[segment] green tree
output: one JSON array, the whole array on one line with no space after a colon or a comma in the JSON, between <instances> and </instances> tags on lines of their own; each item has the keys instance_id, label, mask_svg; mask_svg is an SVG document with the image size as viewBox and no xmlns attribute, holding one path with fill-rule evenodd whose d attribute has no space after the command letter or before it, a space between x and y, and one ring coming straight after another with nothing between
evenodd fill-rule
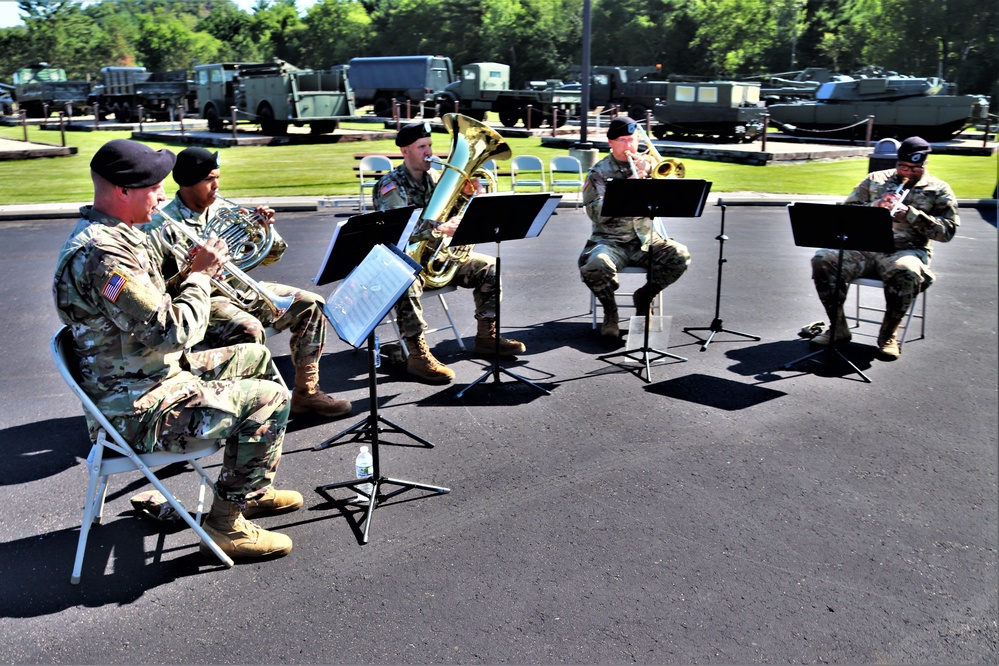
<instances>
[{"instance_id":1,"label":"green tree","mask_svg":"<svg viewBox=\"0 0 999 666\"><path fill-rule=\"evenodd\" d=\"M335 65L347 63L351 58L367 49L371 28L371 19L363 5L356 0L320 0L308 10L302 21L305 28L299 36L299 51L302 62L313 68L324 69Z\"/></svg>"}]
</instances>

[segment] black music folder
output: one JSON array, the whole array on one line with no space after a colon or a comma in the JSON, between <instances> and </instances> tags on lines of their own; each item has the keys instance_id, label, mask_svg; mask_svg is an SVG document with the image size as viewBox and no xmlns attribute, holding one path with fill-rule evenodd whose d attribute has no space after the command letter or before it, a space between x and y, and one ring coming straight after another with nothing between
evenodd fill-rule
<instances>
[{"instance_id":1,"label":"black music folder","mask_svg":"<svg viewBox=\"0 0 999 666\"><path fill-rule=\"evenodd\" d=\"M887 208L867 206L797 202L787 205L795 246L804 247L867 251L891 253L896 251L894 240L891 214Z\"/></svg>"}]
</instances>

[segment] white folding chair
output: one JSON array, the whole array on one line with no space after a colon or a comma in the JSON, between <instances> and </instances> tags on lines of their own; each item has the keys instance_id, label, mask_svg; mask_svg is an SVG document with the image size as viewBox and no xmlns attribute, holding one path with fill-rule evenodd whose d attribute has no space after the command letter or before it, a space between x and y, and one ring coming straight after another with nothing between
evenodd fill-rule
<instances>
[{"instance_id":1,"label":"white folding chair","mask_svg":"<svg viewBox=\"0 0 999 666\"><path fill-rule=\"evenodd\" d=\"M855 286L855 306L852 314L845 313L846 320L855 322L849 328L857 328L862 322L880 325L883 320L862 317L860 312L865 311L884 313L885 308L863 304L860 290L864 287L877 289L879 294L883 294L884 284L882 280L871 278L856 278L849 283ZM927 305L927 295L925 290L918 293L912 302L904 322L898 341L900 345L906 342L907 334L913 318L920 319L920 334L918 339L925 339L925 332ZM920 312L916 314L917 306Z\"/></svg>"},{"instance_id":2,"label":"white folding chair","mask_svg":"<svg viewBox=\"0 0 999 666\"><path fill-rule=\"evenodd\" d=\"M582 192L584 184L584 178L581 163L575 156L567 155L552 157L549 164L549 175L550 191L555 192L559 189L571 189L577 193L576 204L577 209L582 201Z\"/></svg>"},{"instance_id":3,"label":"white folding chair","mask_svg":"<svg viewBox=\"0 0 999 666\"><path fill-rule=\"evenodd\" d=\"M449 324L436 327L431 327L424 330L424 335L450 330L453 334L460 349L464 352L466 348L454 319L443 295L456 291L457 287L450 284L437 289L425 290L422 297L437 296ZM394 310L390 310L382 323L390 326L394 333L394 339L400 342L404 359L408 357L408 350L403 342L394 314Z\"/></svg>"},{"instance_id":4,"label":"white folding chair","mask_svg":"<svg viewBox=\"0 0 999 666\"><path fill-rule=\"evenodd\" d=\"M136 452L123 438L80 386L78 361L72 348L73 341L70 329L63 325L51 339L51 354L60 373L83 407L100 426L97 441L92 447L87 459L89 482L71 579L71 584L79 584L86 545L92 523L101 523L109 475L138 471L162 494L177 513L227 568L233 566L233 562L207 534L200 524L204 506L205 489L209 486L214 492L214 486L198 460L216 453L222 446L222 441L207 441L193 449L182 453L159 451L141 454ZM196 516L192 517L154 473L151 468L187 461L198 472L200 479Z\"/></svg>"},{"instance_id":5,"label":"white folding chair","mask_svg":"<svg viewBox=\"0 0 999 666\"><path fill-rule=\"evenodd\" d=\"M486 189L487 192L499 191L497 172L498 174L498 169L495 160L489 159L479 168L485 171L490 177L483 185ZM493 187L495 184L495 190Z\"/></svg>"},{"instance_id":6,"label":"white folding chair","mask_svg":"<svg viewBox=\"0 0 999 666\"><path fill-rule=\"evenodd\" d=\"M531 155L516 155L511 160L511 186L514 193L520 188L537 188L542 192L547 191L547 184L544 164L539 157Z\"/></svg>"},{"instance_id":7,"label":"white folding chair","mask_svg":"<svg viewBox=\"0 0 999 666\"><path fill-rule=\"evenodd\" d=\"M593 330L598 327L597 307L603 307L591 290L590 293L590 305L591 323ZM615 294L619 308L626 307L633 308L635 304L630 300L635 292L625 292L617 291ZM647 269L640 267L625 267L618 271L619 281L624 274L641 274L643 277L647 275ZM652 301L652 312L663 313L663 291L660 291Z\"/></svg>"},{"instance_id":8,"label":"white folding chair","mask_svg":"<svg viewBox=\"0 0 999 666\"><path fill-rule=\"evenodd\" d=\"M358 172L360 187L360 208L361 212L366 212L366 198L365 191L367 190L373 193L373 188L381 177L383 175L394 168L389 158L381 155L367 155L362 157L358 168Z\"/></svg>"}]
</instances>

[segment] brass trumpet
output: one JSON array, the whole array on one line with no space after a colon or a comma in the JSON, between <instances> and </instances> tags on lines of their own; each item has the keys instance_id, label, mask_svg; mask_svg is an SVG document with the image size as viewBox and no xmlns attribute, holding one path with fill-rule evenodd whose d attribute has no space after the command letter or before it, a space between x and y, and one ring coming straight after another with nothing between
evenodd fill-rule
<instances>
[{"instance_id":1,"label":"brass trumpet","mask_svg":"<svg viewBox=\"0 0 999 666\"><path fill-rule=\"evenodd\" d=\"M663 159L641 125L637 125L635 130L639 133L639 137L647 146L647 152L643 154L639 153L635 156L647 161L651 157L652 164L648 171L654 179L671 178L685 178L685 167L681 161L671 158ZM629 152L628 157L633 175L637 175L633 154Z\"/></svg>"},{"instance_id":2,"label":"brass trumpet","mask_svg":"<svg viewBox=\"0 0 999 666\"><path fill-rule=\"evenodd\" d=\"M217 194L216 198L227 205L219 208L204 230L203 238L213 234L225 241L229 249L231 262L242 270L249 270L260 264L269 253L275 241L272 226L266 217L254 211L246 212L245 208Z\"/></svg>"},{"instance_id":3,"label":"brass trumpet","mask_svg":"<svg viewBox=\"0 0 999 666\"><path fill-rule=\"evenodd\" d=\"M265 287L251 278L230 259L222 265L223 275L219 277L212 276L211 280L213 287L243 309L248 310L261 301L274 313L275 317L280 317L290 308L294 301L292 296L282 297L269 292ZM178 265L188 265L190 251L194 246L203 247L205 241L186 225L167 215L162 209L157 209L166 222L158 228L162 244L177 257ZM169 228L179 236L187 240L189 245L183 246L175 242L165 233ZM242 284L246 288L242 291L228 281L231 279Z\"/></svg>"}]
</instances>

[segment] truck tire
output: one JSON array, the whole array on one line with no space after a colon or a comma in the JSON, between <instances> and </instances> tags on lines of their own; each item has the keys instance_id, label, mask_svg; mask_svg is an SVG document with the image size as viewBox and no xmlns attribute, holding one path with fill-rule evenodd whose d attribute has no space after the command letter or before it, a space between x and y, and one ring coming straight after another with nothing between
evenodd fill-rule
<instances>
[{"instance_id":1,"label":"truck tire","mask_svg":"<svg viewBox=\"0 0 999 666\"><path fill-rule=\"evenodd\" d=\"M519 107L507 105L500 108L498 112L499 118L503 126L508 127L514 127L520 120L521 111Z\"/></svg>"},{"instance_id":2,"label":"truck tire","mask_svg":"<svg viewBox=\"0 0 999 666\"><path fill-rule=\"evenodd\" d=\"M123 103L115 107L115 118L117 122L124 123L130 123L132 119L132 112L130 107L127 103Z\"/></svg>"},{"instance_id":3,"label":"truck tire","mask_svg":"<svg viewBox=\"0 0 999 666\"><path fill-rule=\"evenodd\" d=\"M338 128L338 121L334 120L329 121L315 121L310 124L310 133L313 135L329 134L335 132Z\"/></svg>"},{"instance_id":4,"label":"truck tire","mask_svg":"<svg viewBox=\"0 0 999 666\"><path fill-rule=\"evenodd\" d=\"M645 122L647 117L648 107L643 104L637 103L629 108L628 115L633 119L641 123Z\"/></svg>"},{"instance_id":5,"label":"truck tire","mask_svg":"<svg viewBox=\"0 0 999 666\"><path fill-rule=\"evenodd\" d=\"M272 109L268 104L264 104L259 110L257 116L263 134L270 136L285 136L288 131L288 122L280 122L276 120Z\"/></svg>"},{"instance_id":6,"label":"truck tire","mask_svg":"<svg viewBox=\"0 0 999 666\"><path fill-rule=\"evenodd\" d=\"M486 121L487 114L487 110L477 109L468 109L463 112L464 114L473 119L482 122Z\"/></svg>"},{"instance_id":7,"label":"truck tire","mask_svg":"<svg viewBox=\"0 0 999 666\"><path fill-rule=\"evenodd\" d=\"M208 128L210 132L222 132L225 127L218 111L214 105L207 106L204 114L207 121Z\"/></svg>"},{"instance_id":8,"label":"truck tire","mask_svg":"<svg viewBox=\"0 0 999 666\"><path fill-rule=\"evenodd\" d=\"M373 112L375 116L387 118L392 116L392 101L389 99L384 97L380 97L373 103Z\"/></svg>"}]
</instances>

